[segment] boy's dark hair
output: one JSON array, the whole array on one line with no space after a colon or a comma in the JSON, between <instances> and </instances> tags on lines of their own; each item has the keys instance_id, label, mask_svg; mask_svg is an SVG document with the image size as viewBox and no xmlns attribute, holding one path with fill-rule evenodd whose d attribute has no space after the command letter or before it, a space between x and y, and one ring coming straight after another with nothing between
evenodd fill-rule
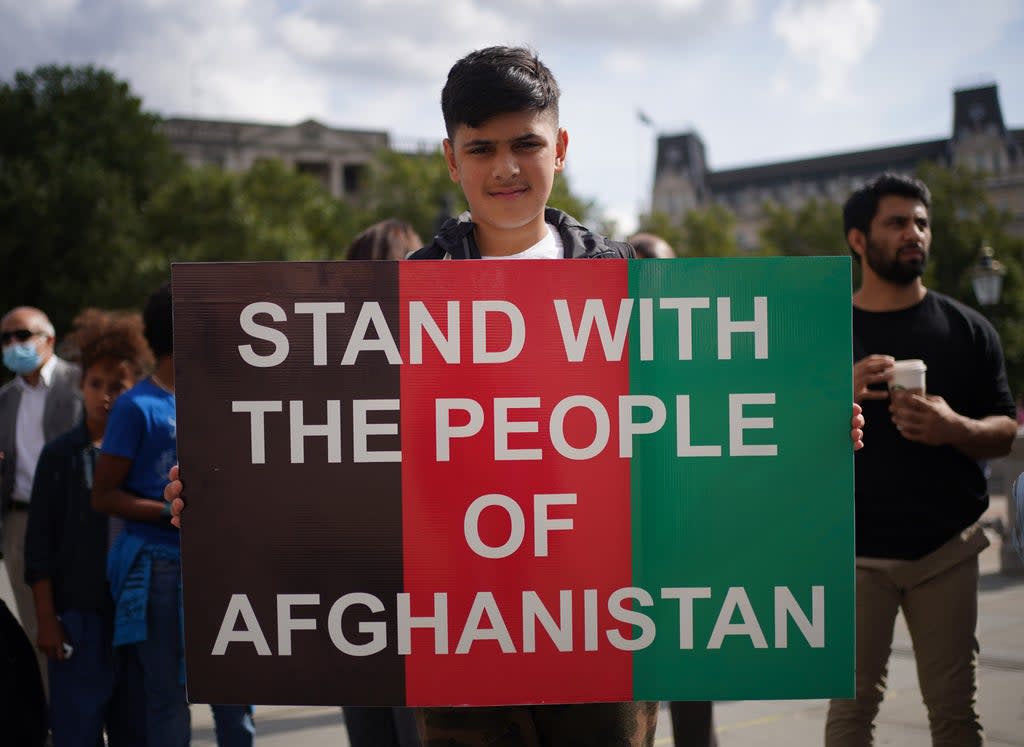
<instances>
[{"instance_id":1,"label":"boy's dark hair","mask_svg":"<svg viewBox=\"0 0 1024 747\"><path fill-rule=\"evenodd\" d=\"M158 358L173 354L173 332L171 282L166 282L148 298L143 313L145 336L154 355Z\"/></svg>"},{"instance_id":2,"label":"boy's dark hair","mask_svg":"<svg viewBox=\"0 0 1024 747\"><path fill-rule=\"evenodd\" d=\"M441 96L441 106L448 138L452 139L458 125L478 127L497 115L524 111L551 112L557 124L560 91L555 77L533 50L523 47L494 46L472 52L461 59L451 68Z\"/></svg>"},{"instance_id":3,"label":"boy's dark hair","mask_svg":"<svg viewBox=\"0 0 1024 747\"><path fill-rule=\"evenodd\" d=\"M125 364L136 380L151 370L153 365L153 356L143 334L142 316L135 312L111 312L87 307L72 322L72 330L65 338L64 345L77 353L83 374L95 364L102 362Z\"/></svg>"},{"instance_id":4,"label":"boy's dark hair","mask_svg":"<svg viewBox=\"0 0 1024 747\"><path fill-rule=\"evenodd\" d=\"M848 236L850 230L856 228L867 236L872 221L876 214L880 200L884 197L892 195L919 200L924 206L926 210L930 210L931 195L927 186L917 178L887 172L866 183L852 193L843 206L844 236ZM854 256L859 261L860 257L850 249Z\"/></svg>"},{"instance_id":5,"label":"boy's dark hair","mask_svg":"<svg viewBox=\"0 0 1024 747\"><path fill-rule=\"evenodd\" d=\"M411 224L400 219L390 218L372 225L355 237L347 249L346 258L350 260L397 260L405 258L408 254L422 247L423 243Z\"/></svg>"}]
</instances>

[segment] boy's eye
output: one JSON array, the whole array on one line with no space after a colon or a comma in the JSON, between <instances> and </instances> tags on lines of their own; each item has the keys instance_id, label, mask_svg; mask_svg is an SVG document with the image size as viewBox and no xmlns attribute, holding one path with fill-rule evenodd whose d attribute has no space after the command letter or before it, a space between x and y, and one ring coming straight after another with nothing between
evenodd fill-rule
<instances>
[{"instance_id":1,"label":"boy's eye","mask_svg":"<svg viewBox=\"0 0 1024 747\"><path fill-rule=\"evenodd\" d=\"M478 146L474 146L469 149L469 154L482 154L486 153L490 151L490 147L485 145L480 145Z\"/></svg>"},{"instance_id":2,"label":"boy's eye","mask_svg":"<svg viewBox=\"0 0 1024 747\"><path fill-rule=\"evenodd\" d=\"M540 147L540 143L533 141L527 141L516 144L516 148L520 150L533 150Z\"/></svg>"}]
</instances>

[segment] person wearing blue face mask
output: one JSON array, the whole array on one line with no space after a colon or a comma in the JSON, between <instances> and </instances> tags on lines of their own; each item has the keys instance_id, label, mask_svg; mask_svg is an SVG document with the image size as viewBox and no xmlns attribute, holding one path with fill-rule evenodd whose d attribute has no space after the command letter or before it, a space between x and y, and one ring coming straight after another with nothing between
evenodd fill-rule
<instances>
[{"instance_id":1,"label":"person wearing blue face mask","mask_svg":"<svg viewBox=\"0 0 1024 747\"><path fill-rule=\"evenodd\" d=\"M2 526L2 542L0 552L14 592L17 614L30 641L35 645L37 638L32 593L24 578L24 543L33 478L39 456L45 443L68 430L81 418L80 369L54 354L55 331L45 313L36 308L23 306L12 309L0 320L3 361L6 368L17 375L0 389L0 512ZM39 656L41 675L46 682L45 659Z\"/></svg>"}]
</instances>

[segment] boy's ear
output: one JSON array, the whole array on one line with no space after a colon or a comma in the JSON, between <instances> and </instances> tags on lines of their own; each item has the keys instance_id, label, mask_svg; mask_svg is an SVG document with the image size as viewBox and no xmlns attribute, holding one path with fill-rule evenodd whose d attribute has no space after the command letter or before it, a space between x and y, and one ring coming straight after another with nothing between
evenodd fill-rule
<instances>
[{"instance_id":1,"label":"boy's ear","mask_svg":"<svg viewBox=\"0 0 1024 747\"><path fill-rule=\"evenodd\" d=\"M445 160L450 178L453 182L458 183L459 179L458 167L455 159L454 148L453 144L450 139L445 138L442 143L444 152Z\"/></svg>"},{"instance_id":2,"label":"boy's ear","mask_svg":"<svg viewBox=\"0 0 1024 747\"><path fill-rule=\"evenodd\" d=\"M566 128L559 128L556 134L555 150L555 172L558 173L562 172L565 166L568 144L568 134Z\"/></svg>"}]
</instances>

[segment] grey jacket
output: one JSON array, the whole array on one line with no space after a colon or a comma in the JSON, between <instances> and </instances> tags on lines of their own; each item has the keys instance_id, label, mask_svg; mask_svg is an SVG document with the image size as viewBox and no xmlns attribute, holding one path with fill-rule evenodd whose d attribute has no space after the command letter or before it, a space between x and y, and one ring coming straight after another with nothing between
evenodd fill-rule
<instances>
[{"instance_id":1,"label":"grey jacket","mask_svg":"<svg viewBox=\"0 0 1024 747\"><path fill-rule=\"evenodd\" d=\"M47 443L72 428L82 417L82 403L80 389L81 370L77 365L57 358L45 404L43 422L44 438ZM21 388L15 379L0 387L0 451L5 455L0 464L0 524L2 527L2 515L6 512L13 491L15 468L17 458L16 429L17 414L21 398ZM0 558L4 550L0 544Z\"/></svg>"}]
</instances>

